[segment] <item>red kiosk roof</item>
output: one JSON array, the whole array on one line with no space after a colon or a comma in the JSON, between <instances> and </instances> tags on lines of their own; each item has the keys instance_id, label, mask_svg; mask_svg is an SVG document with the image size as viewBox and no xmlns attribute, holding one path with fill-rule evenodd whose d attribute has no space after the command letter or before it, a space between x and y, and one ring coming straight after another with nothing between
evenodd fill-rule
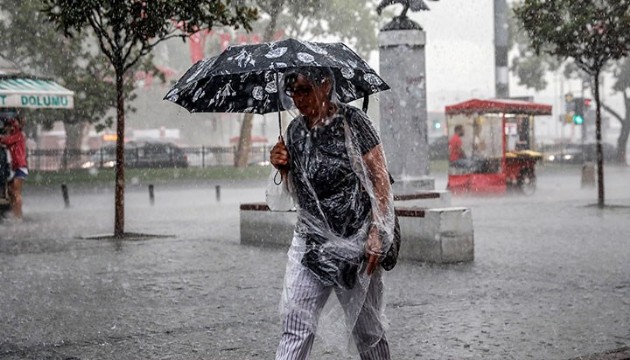
<instances>
[{"instance_id":1,"label":"red kiosk roof","mask_svg":"<svg viewBox=\"0 0 630 360\"><path fill-rule=\"evenodd\" d=\"M467 101L445 107L445 111L447 115L479 113L501 113L516 114L539 115L552 115L552 106L549 105L517 100L503 99L490 99L486 100L476 99L472 99Z\"/></svg>"}]
</instances>

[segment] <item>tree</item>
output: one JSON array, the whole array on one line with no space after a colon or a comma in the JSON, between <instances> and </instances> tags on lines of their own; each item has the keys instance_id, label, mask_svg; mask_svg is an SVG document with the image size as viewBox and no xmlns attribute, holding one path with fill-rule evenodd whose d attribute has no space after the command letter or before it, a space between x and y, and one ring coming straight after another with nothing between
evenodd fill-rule
<instances>
[{"instance_id":1,"label":"tree","mask_svg":"<svg viewBox=\"0 0 630 360\"><path fill-rule=\"evenodd\" d=\"M342 41L352 45L362 56L367 57L370 51L376 48L377 40L378 20L375 9L375 5L368 1L358 0L329 0L325 1L311 0L255 0L257 6L265 16L261 20L256 26L263 34L263 42L272 41L274 35L278 29L282 29L287 36L302 39L311 39L320 36L338 36ZM251 145L250 141L253 123L253 114L244 114L235 161L235 167L243 167L247 166Z\"/></svg>"},{"instance_id":2,"label":"tree","mask_svg":"<svg viewBox=\"0 0 630 360\"><path fill-rule=\"evenodd\" d=\"M627 55L630 49L630 0L603 0L593 1L557 0L526 0L514 8L516 15L527 34L531 44L537 55L543 52L565 59L571 57L578 67L592 77L594 85L593 89L596 106L596 135L598 186L598 207L604 207L604 183L603 158L601 140L601 107L599 89L600 75L603 68L612 60L617 60Z\"/></svg>"},{"instance_id":3,"label":"tree","mask_svg":"<svg viewBox=\"0 0 630 360\"><path fill-rule=\"evenodd\" d=\"M153 0L149 1L137 0L118 1L86 0L44 0L45 5L43 11L52 23L70 39L88 30L92 31L98 42L101 51L108 60L114 72L115 81L117 114L116 127L117 140L116 145L115 219L114 237L124 238L124 149L125 117L124 78L126 73L148 55L157 44L170 38L179 37L185 40L191 34L203 29L210 29L213 25L218 24L250 29L250 24L257 16L256 9L232 4L230 0L201 0L197 1L179 0Z\"/></svg>"},{"instance_id":4,"label":"tree","mask_svg":"<svg viewBox=\"0 0 630 360\"><path fill-rule=\"evenodd\" d=\"M107 110L114 104L115 94L110 82L104 80L111 76L106 60L101 53L90 48L91 41L86 34L70 39L59 41L59 35L53 25L45 21L45 16L40 11L43 5L43 0L0 0L0 5L6 15L0 19L0 30L3 35L0 39L0 55L15 64L25 72L51 78L71 89L76 90L75 106L73 110L24 110L30 124L41 123L48 129L55 120L63 121L66 132L66 149L79 149L85 125L102 120Z\"/></svg>"},{"instance_id":5,"label":"tree","mask_svg":"<svg viewBox=\"0 0 630 360\"><path fill-rule=\"evenodd\" d=\"M520 30L516 18L512 16L509 23L510 35L510 48L516 47L516 54L512 60L511 71L519 78L519 84L537 91L545 89L548 85L545 77L548 72L562 70L564 78L579 78L583 83L586 82L592 86L590 77L575 66L571 60L564 61L560 58L544 53L537 55L532 49L526 33ZM626 92L630 89L630 70L626 69L630 67L630 63L627 58L617 61L610 66L606 68L606 72L611 74L617 79L611 90L622 94L624 99L625 115L621 114L608 105L602 100L601 107L619 121L621 128L616 147L616 161L620 164L626 164L626 152L630 130L630 93ZM584 79L585 75L589 79Z\"/></svg>"},{"instance_id":6,"label":"tree","mask_svg":"<svg viewBox=\"0 0 630 360\"><path fill-rule=\"evenodd\" d=\"M563 65L563 61L555 56L544 53L536 54L531 47L529 39L527 35L519 26L518 21L513 13L508 18L508 49L516 48L517 54L511 60L510 70L518 77L520 85L539 91L544 90L548 85L545 76L548 72L556 71Z\"/></svg>"}]
</instances>

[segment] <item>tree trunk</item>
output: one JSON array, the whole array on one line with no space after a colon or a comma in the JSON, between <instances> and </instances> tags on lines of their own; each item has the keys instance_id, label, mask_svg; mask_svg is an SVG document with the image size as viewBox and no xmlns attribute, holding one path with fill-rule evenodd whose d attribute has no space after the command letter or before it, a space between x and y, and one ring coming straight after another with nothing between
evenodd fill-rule
<instances>
[{"instance_id":1,"label":"tree trunk","mask_svg":"<svg viewBox=\"0 0 630 360\"><path fill-rule=\"evenodd\" d=\"M80 160L80 155L81 145L83 140L84 132L86 128L86 123L82 122L80 123L64 123L64 127L66 135L66 141L65 146L66 152L68 156L67 160L69 167L75 167L79 164Z\"/></svg>"},{"instance_id":2,"label":"tree trunk","mask_svg":"<svg viewBox=\"0 0 630 360\"><path fill-rule=\"evenodd\" d=\"M627 113L625 121L621 123L622 127L617 142L617 162L620 164L627 165L626 155L627 157L626 151L628 142L628 138L630 134L630 119L628 115L630 113L630 109L626 110L626 114Z\"/></svg>"},{"instance_id":3,"label":"tree trunk","mask_svg":"<svg viewBox=\"0 0 630 360\"><path fill-rule=\"evenodd\" d=\"M618 163L623 164L627 164L626 157L626 151L628 142L628 138L630 134L630 97L627 97L625 92L623 92L624 97L625 111L625 119L618 118L621 124L621 129L620 134L618 138L617 145L617 159Z\"/></svg>"},{"instance_id":4,"label":"tree trunk","mask_svg":"<svg viewBox=\"0 0 630 360\"><path fill-rule=\"evenodd\" d=\"M602 108L620 122L621 128L619 136L617 140L616 153L616 159L617 163L625 165L627 164L626 157L626 152L628 141L630 134L630 98L626 96L625 92L622 92L624 97L625 109L625 118L623 117L609 106L604 103L601 104Z\"/></svg>"},{"instance_id":5,"label":"tree trunk","mask_svg":"<svg viewBox=\"0 0 630 360\"><path fill-rule=\"evenodd\" d=\"M253 114L248 113L244 115L241 127L240 137L235 158L235 167L239 168L243 168L247 166L252 145L251 144L251 139L253 124ZM278 0L270 5L270 21L263 35L263 42L269 42L273 39L273 35L276 29L278 16L284 2L284 0Z\"/></svg>"},{"instance_id":6,"label":"tree trunk","mask_svg":"<svg viewBox=\"0 0 630 360\"><path fill-rule=\"evenodd\" d=\"M605 204L604 195L604 182L603 159L602 145L601 122L601 109L599 87L599 77L601 71L597 70L594 75L594 93L596 105L596 146L597 166L597 170L598 178L597 176L598 192L598 207L603 208Z\"/></svg>"},{"instance_id":7,"label":"tree trunk","mask_svg":"<svg viewBox=\"0 0 630 360\"><path fill-rule=\"evenodd\" d=\"M115 222L114 237L119 238L124 237L124 190L125 186L124 171L124 148L125 126L124 111L123 72L122 67L115 67L116 77L117 105L117 123L116 132L117 136L116 143L115 192Z\"/></svg>"},{"instance_id":8,"label":"tree trunk","mask_svg":"<svg viewBox=\"0 0 630 360\"><path fill-rule=\"evenodd\" d=\"M253 113L248 113L244 115L236 154L235 159L235 167L240 168L244 168L247 166L251 149L251 137L253 125Z\"/></svg>"}]
</instances>

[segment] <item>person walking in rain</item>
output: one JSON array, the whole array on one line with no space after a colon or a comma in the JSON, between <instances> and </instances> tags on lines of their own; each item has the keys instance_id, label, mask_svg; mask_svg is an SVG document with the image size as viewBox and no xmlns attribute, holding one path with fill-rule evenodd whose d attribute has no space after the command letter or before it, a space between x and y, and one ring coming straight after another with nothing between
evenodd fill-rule
<instances>
[{"instance_id":1,"label":"person walking in rain","mask_svg":"<svg viewBox=\"0 0 630 360\"><path fill-rule=\"evenodd\" d=\"M26 151L26 142L25 137L21 129L21 124L19 118L15 117L8 120L5 129L5 135L0 136L0 143L7 147L11 156L11 166L14 173L13 177L9 182L9 196L14 220L22 221L22 185L28 174Z\"/></svg>"},{"instance_id":2,"label":"person walking in rain","mask_svg":"<svg viewBox=\"0 0 630 360\"><path fill-rule=\"evenodd\" d=\"M305 359L309 357L321 313L331 293L335 293L343 309L346 327L351 333L361 359L390 360L389 347L385 333L382 270L386 253L393 243L394 219L393 197L383 149L378 136L365 113L356 108L336 101L334 77L331 70L325 68L307 67L284 74L282 91L293 101L300 113L288 126L284 142L281 137L271 151L270 161L282 176L282 184L292 196L296 205L298 217L289 253L283 292L283 331L276 354L278 360Z\"/></svg>"}]
</instances>

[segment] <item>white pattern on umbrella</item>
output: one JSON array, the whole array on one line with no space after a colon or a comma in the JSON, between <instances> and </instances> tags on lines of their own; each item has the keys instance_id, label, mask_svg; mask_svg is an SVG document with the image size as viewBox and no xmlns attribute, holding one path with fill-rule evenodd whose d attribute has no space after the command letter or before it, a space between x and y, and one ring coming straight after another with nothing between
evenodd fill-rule
<instances>
[{"instance_id":1,"label":"white pattern on umbrella","mask_svg":"<svg viewBox=\"0 0 630 360\"><path fill-rule=\"evenodd\" d=\"M243 49L238 55L232 58L228 58L228 60L235 61L237 62L239 67L243 68L249 65L255 66L255 61L250 53Z\"/></svg>"},{"instance_id":2,"label":"white pattern on umbrella","mask_svg":"<svg viewBox=\"0 0 630 360\"><path fill-rule=\"evenodd\" d=\"M192 99L193 102L197 102L199 98L205 95L205 92L203 88L200 88L196 90Z\"/></svg>"},{"instance_id":3,"label":"white pattern on umbrella","mask_svg":"<svg viewBox=\"0 0 630 360\"><path fill-rule=\"evenodd\" d=\"M343 97L346 98L354 97L355 95L355 91L351 91L350 89L345 88L341 88L342 94ZM354 90L354 89L355 88L351 89Z\"/></svg>"},{"instance_id":4,"label":"white pattern on umbrella","mask_svg":"<svg viewBox=\"0 0 630 360\"><path fill-rule=\"evenodd\" d=\"M305 63L310 63L314 62L315 59L314 59L313 55L306 53L301 52L297 54L297 58L301 61Z\"/></svg>"},{"instance_id":5,"label":"white pattern on umbrella","mask_svg":"<svg viewBox=\"0 0 630 360\"><path fill-rule=\"evenodd\" d=\"M201 60L201 61L198 68L196 72L186 80L186 83L189 83L195 80L197 80L197 77L203 72L212 67L215 61L216 61L216 57L212 57L214 58L208 58Z\"/></svg>"},{"instance_id":6,"label":"white pattern on umbrella","mask_svg":"<svg viewBox=\"0 0 630 360\"><path fill-rule=\"evenodd\" d=\"M301 43L304 45L310 50L316 53L324 55L328 54L328 52L324 49L314 44L303 42Z\"/></svg>"},{"instance_id":7,"label":"white pattern on umbrella","mask_svg":"<svg viewBox=\"0 0 630 360\"><path fill-rule=\"evenodd\" d=\"M224 103L227 97L231 97L235 95L236 95L236 93L233 89L231 83L229 83L225 85L217 92L216 97L214 98L218 100L217 105L220 106Z\"/></svg>"},{"instance_id":8,"label":"white pattern on umbrella","mask_svg":"<svg viewBox=\"0 0 630 360\"><path fill-rule=\"evenodd\" d=\"M259 101L263 99L263 88L260 86L255 86L252 92L252 97L257 100L259 100ZM248 104L249 105L251 106L252 105Z\"/></svg>"},{"instance_id":9,"label":"white pattern on umbrella","mask_svg":"<svg viewBox=\"0 0 630 360\"><path fill-rule=\"evenodd\" d=\"M272 81L271 81L266 84L265 91L268 93L277 93L277 87L275 81L276 80Z\"/></svg>"},{"instance_id":10,"label":"white pattern on umbrella","mask_svg":"<svg viewBox=\"0 0 630 360\"><path fill-rule=\"evenodd\" d=\"M287 51L287 47L280 47L270 51L266 54L265 55L266 58L278 58L285 54Z\"/></svg>"},{"instance_id":11,"label":"white pattern on umbrella","mask_svg":"<svg viewBox=\"0 0 630 360\"><path fill-rule=\"evenodd\" d=\"M368 73L364 75L364 80L369 83L368 84L377 86L381 84L382 84L382 80L377 76L373 74Z\"/></svg>"},{"instance_id":12,"label":"white pattern on umbrella","mask_svg":"<svg viewBox=\"0 0 630 360\"><path fill-rule=\"evenodd\" d=\"M353 78L354 76L354 72L351 68L347 67L343 67L341 70L341 73L344 78L349 79Z\"/></svg>"},{"instance_id":13,"label":"white pattern on umbrella","mask_svg":"<svg viewBox=\"0 0 630 360\"><path fill-rule=\"evenodd\" d=\"M178 96L179 90L178 88L173 88L167 95L166 97L168 101L175 102L179 99L179 94Z\"/></svg>"}]
</instances>

